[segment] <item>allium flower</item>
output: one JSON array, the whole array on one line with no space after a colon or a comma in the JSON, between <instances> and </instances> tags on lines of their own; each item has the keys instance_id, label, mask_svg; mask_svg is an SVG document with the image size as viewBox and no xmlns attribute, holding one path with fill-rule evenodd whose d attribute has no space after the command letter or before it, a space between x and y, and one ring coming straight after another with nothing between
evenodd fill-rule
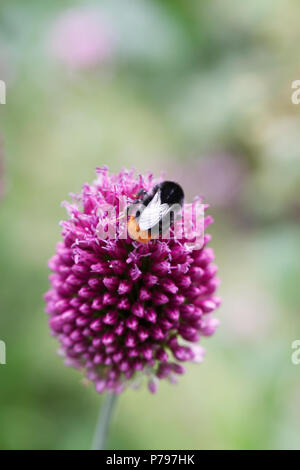
<instances>
[{"instance_id":1,"label":"allium flower","mask_svg":"<svg viewBox=\"0 0 300 470\"><path fill-rule=\"evenodd\" d=\"M168 239L151 240L147 243L140 243L120 236L122 224L127 223L120 219L120 225L115 238L104 239L99 236L99 226L109 228L112 219L107 212L107 205L116 204L118 199L124 196L130 200L142 189L150 191L158 181L150 175L134 177L134 171L122 171L117 175L109 175L107 168L98 168L96 181L91 185L85 184L80 194L73 195L73 204L65 203L70 218L62 223L63 242L58 243L56 254L49 260L49 266L53 273L49 276L52 287L45 296L50 328L61 344L60 353L66 357L66 363L84 371L85 376L94 383L98 392L120 393L128 382L135 386L141 378L148 376L148 385L151 392L155 392L159 379L167 378L172 382L176 381L176 376L184 372L183 361L201 362L205 351L197 342L203 336L211 336L219 323L211 314L221 302L214 295L219 282L216 277L217 267L212 263L215 254L207 245L211 237L205 233L203 246L198 250L187 238L177 239L173 235ZM204 226L208 226L213 220L206 215Z\"/></svg>"},{"instance_id":2,"label":"allium flower","mask_svg":"<svg viewBox=\"0 0 300 470\"><path fill-rule=\"evenodd\" d=\"M55 57L63 63L73 69L90 68L95 66L111 57L113 49L113 38L109 27L97 11L86 9L74 9L66 10L59 18L55 24L51 33L51 49Z\"/></svg>"}]
</instances>

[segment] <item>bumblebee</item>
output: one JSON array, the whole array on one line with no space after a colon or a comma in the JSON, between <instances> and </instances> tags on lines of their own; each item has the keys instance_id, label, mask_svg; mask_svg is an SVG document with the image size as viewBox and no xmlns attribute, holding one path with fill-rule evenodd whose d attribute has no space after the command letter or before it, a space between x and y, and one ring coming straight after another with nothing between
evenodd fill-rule
<instances>
[{"instance_id":1,"label":"bumblebee","mask_svg":"<svg viewBox=\"0 0 300 470\"><path fill-rule=\"evenodd\" d=\"M129 208L128 212L129 218L127 224L129 237L141 243L147 243L152 239L158 238L164 234L170 228L183 205L184 199L184 193L180 185L171 181L164 181L154 187L151 193L149 194L143 190L138 194L137 199Z\"/></svg>"}]
</instances>

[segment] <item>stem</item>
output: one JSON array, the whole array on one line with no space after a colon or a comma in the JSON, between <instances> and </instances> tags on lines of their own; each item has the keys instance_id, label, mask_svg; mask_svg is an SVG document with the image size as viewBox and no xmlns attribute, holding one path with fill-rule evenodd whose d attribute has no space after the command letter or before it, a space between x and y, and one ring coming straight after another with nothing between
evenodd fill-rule
<instances>
[{"instance_id":1,"label":"stem","mask_svg":"<svg viewBox=\"0 0 300 470\"><path fill-rule=\"evenodd\" d=\"M112 415L116 402L117 398L117 394L107 394L101 407L97 424L94 436L92 450L104 450L106 446L107 437L110 423Z\"/></svg>"}]
</instances>

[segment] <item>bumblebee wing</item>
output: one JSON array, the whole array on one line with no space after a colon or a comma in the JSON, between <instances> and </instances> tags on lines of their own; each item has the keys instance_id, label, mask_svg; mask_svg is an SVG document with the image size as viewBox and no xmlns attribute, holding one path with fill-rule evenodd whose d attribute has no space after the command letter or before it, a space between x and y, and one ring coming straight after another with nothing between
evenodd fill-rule
<instances>
[{"instance_id":1,"label":"bumblebee wing","mask_svg":"<svg viewBox=\"0 0 300 470\"><path fill-rule=\"evenodd\" d=\"M157 225L162 218L167 214L170 209L168 203L161 204L160 191L157 191L153 198L143 211L138 221L139 227L142 231L148 230Z\"/></svg>"}]
</instances>

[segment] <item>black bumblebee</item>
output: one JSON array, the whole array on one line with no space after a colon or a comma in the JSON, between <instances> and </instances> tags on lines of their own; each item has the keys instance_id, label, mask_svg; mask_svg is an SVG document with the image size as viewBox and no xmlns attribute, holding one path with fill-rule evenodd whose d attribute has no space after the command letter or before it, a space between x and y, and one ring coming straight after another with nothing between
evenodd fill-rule
<instances>
[{"instance_id":1,"label":"black bumblebee","mask_svg":"<svg viewBox=\"0 0 300 470\"><path fill-rule=\"evenodd\" d=\"M137 196L136 201L131 205L129 209L128 232L131 238L142 243L148 243L152 238L157 238L169 229L173 223L175 215L177 215L183 205L184 199L184 193L180 185L174 182L168 181L164 181L154 187L151 193L149 194L142 190Z\"/></svg>"}]
</instances>

